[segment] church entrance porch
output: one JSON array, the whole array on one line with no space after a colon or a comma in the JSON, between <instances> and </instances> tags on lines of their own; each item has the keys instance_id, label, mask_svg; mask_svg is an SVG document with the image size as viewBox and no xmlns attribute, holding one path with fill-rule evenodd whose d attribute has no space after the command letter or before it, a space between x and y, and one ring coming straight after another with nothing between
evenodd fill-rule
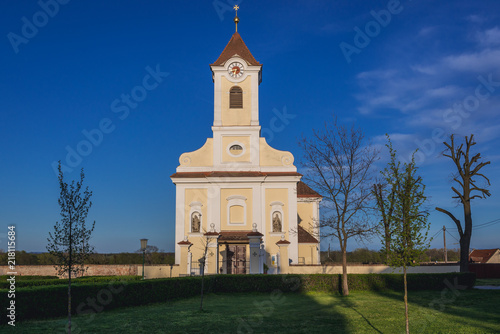
<instances>
[{"instance_id":1,"label":"church entrance porch","mask_svg":"<svg viewBox=\"0 0 500 334\"><path fill-rule=\"evenodd\" d=\"M261 240L262 234L255 231L221 231L218 239L219 259L219 274L244 274L259 273L260 252L259 248L261 244Z\"/></svg>"},{"instance_id":2,"label":"church entrance porch","mask_svg":"<svg viewBox=\"0 0 500 334\"><path fill-rule=\"evenodd\" d=\"M246 255L247 245L227 245L226 252L226 274L247 274L247 264Z\"/></svg>"}]
</instances>

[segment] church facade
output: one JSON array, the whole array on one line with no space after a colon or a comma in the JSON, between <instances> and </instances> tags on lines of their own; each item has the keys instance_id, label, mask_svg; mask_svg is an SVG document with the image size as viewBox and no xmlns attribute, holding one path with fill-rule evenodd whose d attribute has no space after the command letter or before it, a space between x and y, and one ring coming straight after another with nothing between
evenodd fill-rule
<instances>
[{"instance_id":1,"label":"church facade","mask_svg":"<svg viewBox=\"0 0 500 334\"><path fill-rule=\"evenodd\" d=\"M182 154L179 160L180 164L171 178L176 187L176 239L175 260L181 275L197 275L203 270L206 274L232 274L287 273L290 264L319 264L319 232L316 227L319 220L319 205L322 197L300 180L302 176L294 165L294 157L290 152L282 151L270 147L260 135L259 114L259 88L262 78L262 65L253 56L239 34L235 32L217 60L210 65L214 84L214 106L213 137L207 139L202 147L195 151Z\"/></svg>"}]
</instances>

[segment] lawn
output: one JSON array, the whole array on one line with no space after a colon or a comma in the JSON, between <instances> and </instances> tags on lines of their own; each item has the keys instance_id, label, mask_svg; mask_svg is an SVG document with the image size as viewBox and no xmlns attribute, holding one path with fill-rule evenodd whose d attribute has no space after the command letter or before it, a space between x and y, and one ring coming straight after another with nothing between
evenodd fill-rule
<instances>
[{"instance_id":1,"label":"lawn","mask_svg":"<svg viewBox=\"0 0 500 334\"><path fill-rule=\"evenodd\" d=\"M489 286L487 285L494 286L500 286L500 279L476 279L476 281L475 285L478 286Z\"/></svg>"},{"instance_id":2,"label":"lawn","mask_svg":"<svg viewBox=\"0 0 500 334\"><path fill-rule=\"evenodd\" d=\"M117 309L92 315L74 317L74 325L82 330L74 333L205 333L380 333L401 333L404 329L404 306L401 293L393 292L352 292L350 296L344 297L322 293L298 294L213 294L206 296L204 307L206 312L199 312L199 298L192 298L163 304ZM500 299L500 291L482 291L478 290L456 291L430 291L410 292L410 320L412 333L500 333L500 311L497 304ZM0 326L0 333L64 333L65 318L51 320L18 322L15 328L8 326Z\"/></svg>"}]
</instances>

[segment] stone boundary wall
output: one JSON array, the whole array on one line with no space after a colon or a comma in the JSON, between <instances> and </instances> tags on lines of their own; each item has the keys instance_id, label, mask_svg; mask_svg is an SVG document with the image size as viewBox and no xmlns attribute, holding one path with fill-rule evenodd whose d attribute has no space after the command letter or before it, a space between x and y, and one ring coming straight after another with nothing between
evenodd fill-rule
<instances>
[{"instance_id":1,"label":"stone boundary wall","mask_svg":"<svg viewBox=\"0 0 500 334\"><path fill-rule=\"evenodd\" d=\"M285 274L342 274L342 265L290 265L288 270ZM403 268L393 268L386 265L348 265L348 274L363 274L378 273L382 274L403 273ZM180 274L178 265L159 265L155 266L149 266L145 267L145 279L185 276ZM424 265L412 267L408 267L407 273L442 273L459 272L460 268L459 265L455 265L445 264L441 265ZM140 276L142 273L142 267L138 269Z\"/></svg>"},{"instance_id":2,"label":"stone boundary wall","mask_svg":"<svg viewBox=\"0 0 500 334\"><path fill-rule=\"evenodd\" d=\"M180 277L180 265L153 265L151 266L145 266L145 279L163 278L174 277ZM142 265L138 269L138 274L142 276Z\"/></svg>"},{"instance_id":3,"label":"stone boundary wall","mask_svg":"<svg viewBox=\"0 0 500 334\"><path fill-rule=\"evenodd\" d=\"M476 273L476 278L487 279L500 278L500 263L470 263L469 266L469 271Z\"/></svg>"},{"instance_id":4,"label":"stone boundary wall","mask_svg":"<svg viewBox=\"0 0 500 334\"><path fill-rule=\"evenodd\" d=\"M342 274L342 265L290 265L288 272L290 274ZM382 274L403 273L403 267L395 268L385 265L348 265L347 270L348 274ZM439 273L460 272L460 265L423 265L421 266L407 267L407 273Z\"/></svg>"},{"instance_id":5,"label":"stone boundary wall","mask_svg":"<svg viewBox=\"0 0 500 334\"><path fill-rule=\"evenodd\" d=\"M115 276L142 275L142 265L90 265L84 276ZM341 265L290 265L287 274L342 274L342 269ZM145 279L159 278L176 277L182 276L179 265L154 265L150 266L145 266ZM347 265L348 274L360 274L381 273L385 274L396 273L402 273L403 268L394 268L384 265ZM20 265L16 267L17 275L23 276L27 275L58 276L53 265L32 265L24 266ZM451 265L427 265L411 267L408 268L408 273L440 273L459 272L459 265ZM0 275L6 275L9 270L7 266L0 266Z\"/></svg>"},{"instance_id":6,"label":"stone boundary wall","mask_svg":"<svg viewBox=\"0 0 500 334\"><path fill-rule=\"evenodd\" d=\"M88 269L84 276L127 276L142 275L142 265L87 265ZM53 265L17 265L15 270L18 276L36 275L41 276L59 276L56 271ZM0 266L0 275L6 275L10 271L8 266Z\"/></svg>"}]
</instances>

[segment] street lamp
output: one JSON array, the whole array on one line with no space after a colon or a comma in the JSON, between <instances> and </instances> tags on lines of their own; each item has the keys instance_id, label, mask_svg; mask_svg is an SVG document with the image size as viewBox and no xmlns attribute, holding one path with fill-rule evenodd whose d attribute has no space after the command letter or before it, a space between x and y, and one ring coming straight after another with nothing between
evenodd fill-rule
<instances>
[{"instance_id":1,"label":"street lamp","mask_svg":"<svg viewBox=\"0 0 500 334\"><path fill-rule=\"evenodd\" d=\"M144 281L144 272L145 256L145 252L147 247L147 243L148 239L140 239L141 244L141 248L143 252L143 259L142 274L142 278Z\"/></svg>"}]
</instances>

